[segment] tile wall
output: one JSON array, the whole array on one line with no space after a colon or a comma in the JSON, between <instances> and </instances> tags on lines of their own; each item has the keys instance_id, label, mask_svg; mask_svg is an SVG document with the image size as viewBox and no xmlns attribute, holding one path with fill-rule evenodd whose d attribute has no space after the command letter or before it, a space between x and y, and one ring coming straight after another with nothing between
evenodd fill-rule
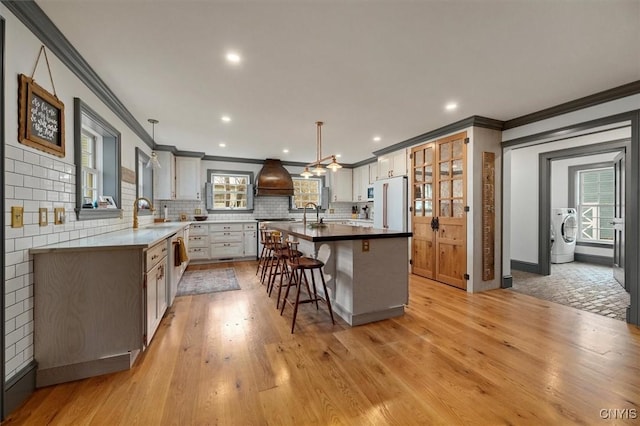
<instances>
[{"instance_id":1,"label":"tile wall","mask_svg":"<svg viewBox=\"0 0 640 426\"><path fill-rule=\"evenodd\" d=\"M77 221L75 214L75 165L46 154L7 142L5 160L5 278L5 319L6 339L5 343L6 379L10 378L33 360L33 312L34 298L33 257L28 254L30 248L92 236L131 227L133 220L133 204L135 197L135 185L122 182L123 218ZM24 210L24 226L20 228L11 228L11 206L22 206ZM53 210L62 206L65 210L65 224L55 225ZM48 208L48 224L44 227L39 225L39 208ZM153 223L153 217L140 217L140 226Z\"/></svg>"},{"instance_id":2,"label":"tile wall","mask_svg":"<svg viewBox=\"0 0 640 426\"><path fill-rule=\"evenodd\" d=\"M200 201L178 200L154 200L154 205L156 208L156 215L161 218L166 204L169 220L175 221L179 219L182 213L187 214L188 220L192 220L196 209L200 208L203 214L208 214L210 220L251 220L257 218L291 218L302 219L303 213L289 212L289 197L256 197L254 200L254 211L251 213L214 213L206 212L204 202ZM350 219L352 206L357 205L359 212L362 212L361 208L367 204L370 213L373 208L373 202L368 203L331 203L329 210L320 214L327 220L342 219Z\"/></svg>"}]
</instances>

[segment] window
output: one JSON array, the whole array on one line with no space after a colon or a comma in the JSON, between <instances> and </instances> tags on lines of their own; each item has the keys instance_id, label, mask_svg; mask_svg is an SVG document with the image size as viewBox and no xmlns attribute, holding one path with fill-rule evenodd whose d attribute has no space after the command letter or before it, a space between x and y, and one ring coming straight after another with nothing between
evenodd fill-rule
<instances>
[{"instance_id":1,"label":"window","mask_svg":"<svg viewBox=\"0 0 640 426\"><path fill-rule=\"evenodd\" d=\"M76 210L79 220L88 219L115 218L120 216L121 203L120 146L120 133L78 98L74 98L74 139L76 166ZM118 207L115 209L98 208L98 202L102 196L110 196Z\"/></svg>"},{"instance_id":2,"label":"window","mask_svg":"<svg viewBox=\"0 0 640 426\"><path fill-rule=\"evenodd\" d=\"M222 171L208 170L209 180L206 191L207 193L207 210L243 210L245 211L253 209L253 173L249 172Z\"/></svg>"},{"instance_id":3,"label":"window","mask_svg":"<svg viewBox=\"0 0 640 426\"><path fill-rule=\"evenodd\" d=\"M600 168L579 170L576 172L577 194L578 236L578 241L588 242L613 243L614 231L611 223L614 216L614 171L612 166Z\"/></svg>"},{"instance_id":4,"label":"window","mask_svg":"<svg viewBox=\"0 0 640 426\"><path fill-rule=\"evenodd\" d=\"M292 177L294 190L294 195L291 202L291 209L302 209L307 203L312 202L319 206L321 205L321 197L322 179L318 178L306 178Z\"/></svg>"},{"instance_id":5,"label":"window","mask_svg":"<svg viewBox=\"0 0 640 426\"><path fill-rule=\"evenodd\" d=\"M101 151L102 143L102 138L97 134L86 128L82 128L81 140L82 164L82 187L83 207L86 203L87 207L93 208L93 205L97 205L98 197L101 190L99 185L100 181L99 177L101 173L99 169L98 152Z\"/></svg>"},{"instance_id":6,"label":"window","mask_svg":"<svg viewBox=\"0 0 640 426\"><path fill-rule=\"evenodd\" d=\"M153 202L153 167L147 167L150 157L139 148L136 148L136 198L144 197ZM141 216L154 214L153 213L147 204L140 203L138 215Z\"/></svg>"}]
</instances>

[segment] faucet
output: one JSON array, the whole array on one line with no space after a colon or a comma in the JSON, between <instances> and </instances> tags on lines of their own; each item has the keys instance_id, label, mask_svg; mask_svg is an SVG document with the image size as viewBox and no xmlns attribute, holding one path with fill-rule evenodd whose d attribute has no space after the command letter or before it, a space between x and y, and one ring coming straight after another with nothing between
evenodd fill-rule
<instances>
[{"instance_id":1,"label":"faucet","mask_svg":"<svg viewBox=\"0 0 640 426\"><path fill-rule=\"evenodd\" d=\"M305 204L303 208L303 225L306 229L306 216L307 206L312 205L316 210L316 222L319 222L319 209L318 205L312 202L309 202Z\"/></svg>"},{"instance_id":2,"label":"faucet","mask_svg":"<svg viewBox=\"0 0 640 426\"><path fill-rule=\"evenodd\" d=\"M133 229L137 229L138 227L138 205L139 201L143 200L147 202L152 212L155 211L153 205L149 199L145 197L140 197L135 199L134 203L133 214Z\"/></svg>"}]
</instances>

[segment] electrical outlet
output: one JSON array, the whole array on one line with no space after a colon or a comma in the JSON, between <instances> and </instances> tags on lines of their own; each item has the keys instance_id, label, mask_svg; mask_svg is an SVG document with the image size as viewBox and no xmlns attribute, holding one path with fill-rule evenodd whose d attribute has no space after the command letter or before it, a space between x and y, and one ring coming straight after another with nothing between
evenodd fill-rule
<instances>
[{"instance_id":1,"label":"electrical outlet","mask_svg":"<svg viewBox=\"0 0 640 426\"><path fill-rule=\"evenodd\" d=\"M47 226L48 224L48 212L47 208L39 208L39 225L42 226Z\"/></svg>"},{"instance_id":2,"label":"electrical outlet","mask_svg":"<svg viewBox=\"0 0 640 426\"><path fill-rule=\"evenodd\" d=\"M330 208L329 210L329 214L334 214L335 212L334 208Z\"/></svg>"},{"instance_id":3,"label":"electrical outlet","mask_svg":"<svg viewBox=\"0 0 640 426\"><path fill-rule=\"evenodd\" d=\"M369 252L370 247L370 243L369 240L365 239L366 240L362 240L362 251L365 252Z\"/></svg>"},{"instance_id":4,"label":"electrical outlet","mask_svg":"<svg viewBox=\"0 0 640 426\"><path fill-rule=\"evenodd\" d=\"M54 222L56 225L65 223L65 217L64 208L58 207L60 208L54 208Z\"/></svg>"},{"instance_id":5,"label":"electrical outlet","mask_svg":"<svg viewBox=\"0 0 640 426\"><path fill-rule=\"evenodd\" d=\"M24 210L22 206L12 206L11 209L11 227L14 228L19 228L23 227L23 219L24 213L23 215Z\"/></svg>"}]
</instances>

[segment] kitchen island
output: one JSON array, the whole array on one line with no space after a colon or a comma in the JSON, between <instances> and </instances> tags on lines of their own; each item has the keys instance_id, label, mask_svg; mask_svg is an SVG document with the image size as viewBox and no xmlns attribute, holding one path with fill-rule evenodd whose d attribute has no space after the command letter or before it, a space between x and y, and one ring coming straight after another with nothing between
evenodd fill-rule
<instances>
[{"instance_id":1,"label":"kitchen island","mask_svg":"<svg viewBox=\"0 0 640 426\"><path fill-rule=\"evenodd\" d=\"M354 326L403 315L405 306L408 302L409 246L408 239L412 233L337 224L310 224L281 222L269 224L269 228L281 231L287 239L299 242L299 250L309 256L317 258L325 263L324 270L330 294L331 304L335 312L350 325Z\"/></svg>"}]
</instances>

